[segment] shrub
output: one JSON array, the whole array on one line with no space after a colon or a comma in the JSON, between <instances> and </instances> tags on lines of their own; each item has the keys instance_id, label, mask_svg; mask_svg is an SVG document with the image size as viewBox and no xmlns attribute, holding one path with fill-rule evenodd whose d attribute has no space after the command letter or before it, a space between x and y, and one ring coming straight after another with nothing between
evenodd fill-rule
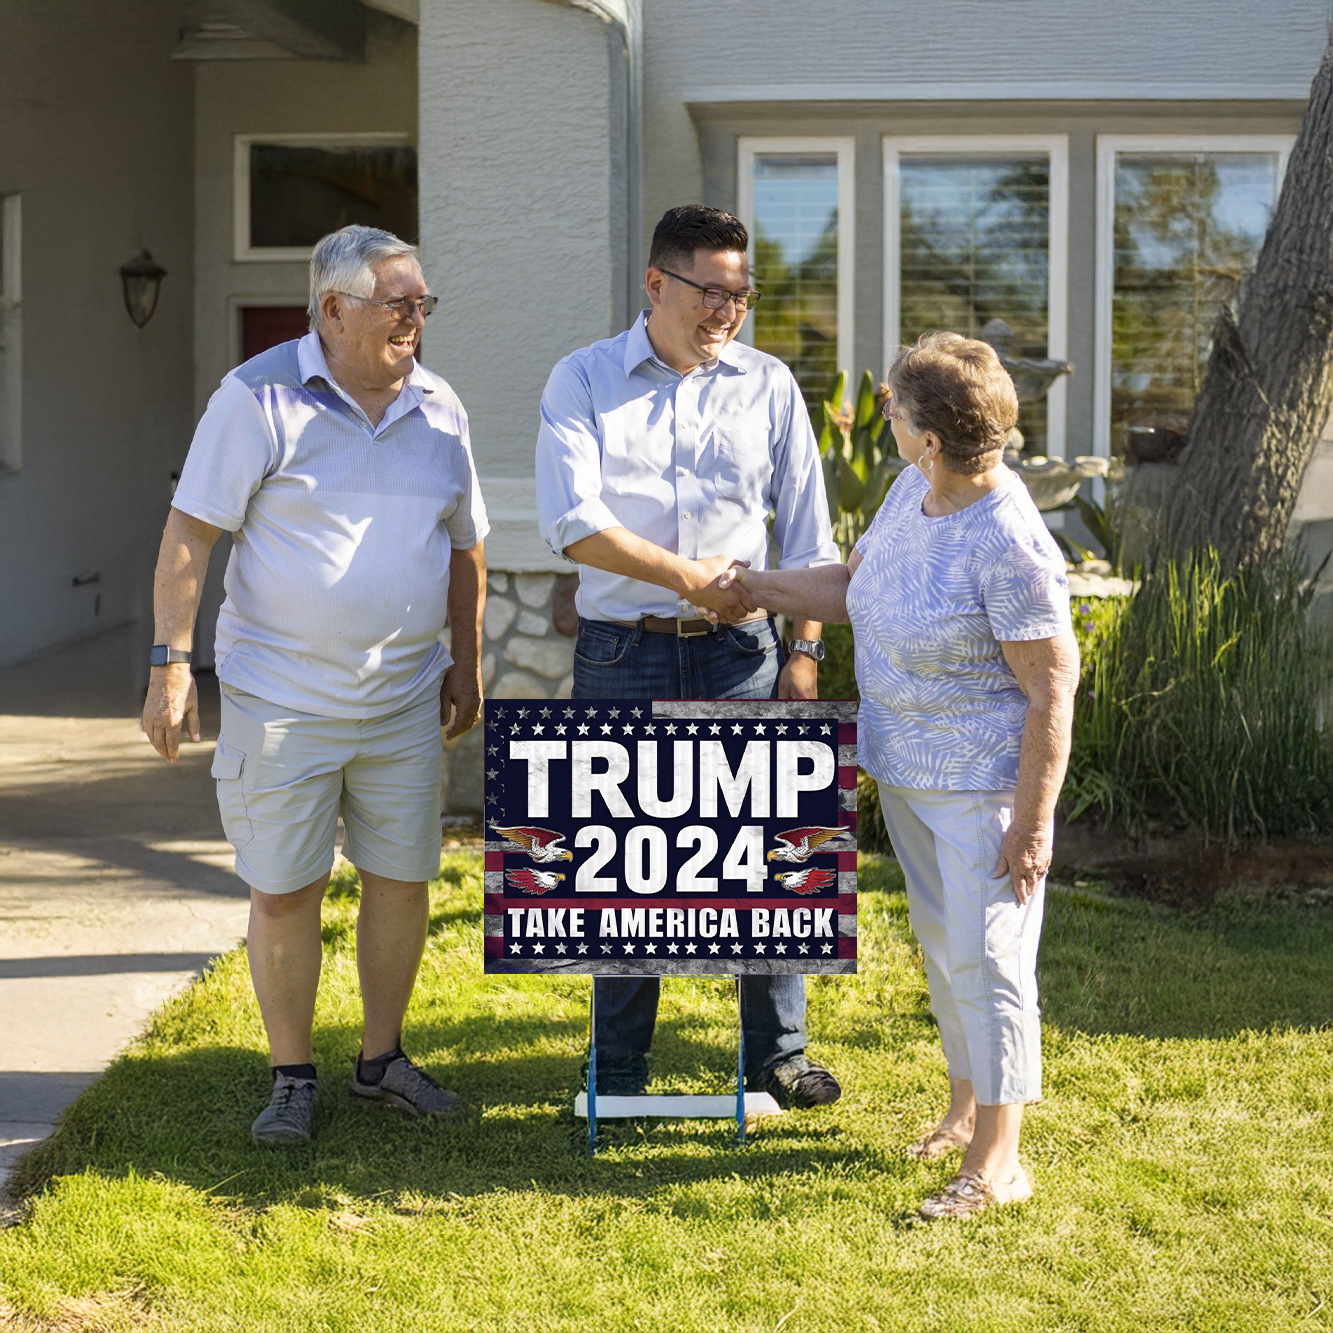
<instances>
[{"instance_id":1,"label":"shrub","mask_svg":"<svg viewBox=\"0 0 1333 1333\"><path fill-rule=\"evenodd\" d=\"M1229 842L1243 838L1333 831L1333 742L1325 729L1323 712L1333 654L1308 621L1309 591L1296 564L1286 559L1227 576L1212 551L1158 568L1128 600L1105 603L1095 616L1075 616L1086 657L1075 714L1073 752L1065 796L1072 819L1095 806L1107 820L1134 831L1165 824Z\"/></svg>"}]
</instances>

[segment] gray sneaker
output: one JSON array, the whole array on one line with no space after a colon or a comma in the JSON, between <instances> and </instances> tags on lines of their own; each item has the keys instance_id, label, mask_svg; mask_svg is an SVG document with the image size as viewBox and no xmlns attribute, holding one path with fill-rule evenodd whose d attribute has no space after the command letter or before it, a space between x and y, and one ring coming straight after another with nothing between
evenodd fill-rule
<instances>
[{"instance_id":1,"label":"gray sneaker","mask_svg":"<svg viewBox=\"0 0 1333 1333\"><path fill-rule=\"evenodd\" d=\"M388 1103L416 1116L447 1116L457 1113L462 1107L461 1101L454 1092L442 1087L407 1057L401 1054L388 1064L380 1082L376 1084L361 1081L359 1068L353 1067L352 1090L355 1095Z\"/></svg>"},{"instance_id":2,"label":"gray sneaker","mask_svg":"<svg viewBox=\"0 0 1333 1333\"><path fill-rule=\"evenodd\" d=\"M256 1143L283 1143L310 1140L313 1110L318 1082L277 1074L274 1079L270 1102L252 1124L252 1136Z\"/></svg>"}]
</instances>

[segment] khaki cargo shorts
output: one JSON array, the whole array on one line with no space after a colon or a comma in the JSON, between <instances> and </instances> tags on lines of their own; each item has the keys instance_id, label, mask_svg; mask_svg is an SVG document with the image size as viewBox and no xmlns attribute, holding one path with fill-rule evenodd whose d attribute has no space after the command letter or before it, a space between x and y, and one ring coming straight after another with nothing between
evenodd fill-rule
<instances>
[{"instance_id":1,"label":"khaki cargo shorts","mask_svg":"<svg viewBox=\"0 0 1333 1333\"><path fill-rule=\"evenodd\" d=\"M433 878L439 872L442 753L438 694L432 691L400 711L366 720L321 717L273 704L222 683L222 722L212 768L225 834L236 851L235 871L250 887L276 895L294 891L328 874L334 862L337 821L341 812L345 830L344 854L357 868L400 881L417 882Z\"/></svg>"}]
</instances>

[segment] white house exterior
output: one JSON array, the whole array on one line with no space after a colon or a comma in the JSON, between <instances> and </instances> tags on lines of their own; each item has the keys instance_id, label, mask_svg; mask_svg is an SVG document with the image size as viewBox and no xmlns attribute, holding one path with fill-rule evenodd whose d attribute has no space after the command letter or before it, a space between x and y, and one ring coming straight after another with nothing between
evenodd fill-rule
<instances>
[{"instance_id":1,"label":"white house exterior","mask_svg":"<svg viewBox=\"0 0 1333 1333\"><path fill-rule=\"evenodd\" d=\"M763 302L751 336L791 356L812 399L832 367L880 374L894 345L920 327L1004 315L1030 350L1076 365L1025 425L1047 454L1108 453L1132 430L1169 425L1187 404L1219 273L1248 255L1275 193L1327 35L1328 0L1254 0L518 0L324 0L317 8L293 0L0 1L0 635L0 665L133 618L148 643L148 579L171 484L208 395L273 312L305 304L302 247L257 243L248 184L266 145L417 153L419 233L428 281L443 300L427 330L423 357L465 401L492 522L485 681L493 696L567 691L573 641L554 627L572 570L536 532L533 454L539 397L551 365L572 348L619 331L636 312L647 237L664 208L696 199L740 212L778 258L755 255ZM1315 559L1333 547L1333 442L1326 442L1307 478L1297 517ZM117 267L143 246L167 269L156 314L140 329L124 313ZM199 649L208 661L222 559L211 576ZM474 775L466 744L453 800L466 806ZM1194 273L1189 319L1178 313L1184 270ZM1189 212L1196 240L1176 225Z\"/></svg>"}]
</instances>

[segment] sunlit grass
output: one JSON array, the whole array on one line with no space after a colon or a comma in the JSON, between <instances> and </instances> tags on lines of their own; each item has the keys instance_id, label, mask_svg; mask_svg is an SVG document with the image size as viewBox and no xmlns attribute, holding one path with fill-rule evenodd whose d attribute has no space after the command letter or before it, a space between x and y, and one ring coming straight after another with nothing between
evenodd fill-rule
<instances>
[{"instance_id":1,"label":"sunlit grass","mask_svg":"<svg viewBox=\"0 0 1333 1333\"><path fill-rule=\"evenodd\" d=\"M1041 971L1046 1011L1046 1101L1029 1113L1024 1152L1039 1188L1033 1202L966 1224L914 1225L915 1204L949 1175L949 1165L911 1163L901 1150L939 1112L945 1077L894 862L865 857L860 887L860 975L810 982L812 1047L841 1077L847 1093L835 1107L781 1117L742 1150L726 1122L613 1124L593 1159L570 1109L586 1042L588 979L480 975L480 858L453 855L434 889L432 934L404 1045L472 1104L461 1124L423 1124L351 1099L346 1086L359 1030L350 894L330 898L316 1046L322 1081L315 1142L293 1149L256 1148L247 1131L267 1092L261 1027L239 950L160 1012L146 1037L71 1109L61 1130L24 1168L35 1194L25 1221L0 1236L0 1327L8 1312L16 1327L278 1330L777 1330L1276 1330L1333 1328L1333 1034L1329 1033L1333 910L1277 902L1224 904L1194 918L1084 890L1052 893ZM724 1089L735 1066L735 1009L727 979L668 981L653 1066L657 1086L678 1091Z\"/></svg>"}]
</instances>

